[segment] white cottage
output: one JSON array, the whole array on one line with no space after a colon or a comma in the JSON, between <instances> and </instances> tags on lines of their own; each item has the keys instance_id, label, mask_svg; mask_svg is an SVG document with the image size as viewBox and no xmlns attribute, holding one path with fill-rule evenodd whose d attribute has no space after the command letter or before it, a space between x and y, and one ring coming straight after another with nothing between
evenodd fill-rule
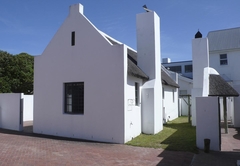
<instances>
[{"instance_id":1,"label":"white cottage","mask_svg":"<svg viewBox=\"0 0 240 166\"><path fill-rule=\"evenodd\" d=\"M160 20L155 12L142 13L137 15L137 52L126 45L119 42L100 31L83 15L83 6L80 4L70 6L70 13L41 55L35 58L34 75L34 116L33 129L34 133L40 133L44 134L107 142L124 143L139 135L141 132L149 134L155 134L162 130L163 126L162 99L162 94L160 54ZM171 78L166 73L164 84L175 88L179 87L175 82L170 83Z\"/></svg>"}]
</instances>

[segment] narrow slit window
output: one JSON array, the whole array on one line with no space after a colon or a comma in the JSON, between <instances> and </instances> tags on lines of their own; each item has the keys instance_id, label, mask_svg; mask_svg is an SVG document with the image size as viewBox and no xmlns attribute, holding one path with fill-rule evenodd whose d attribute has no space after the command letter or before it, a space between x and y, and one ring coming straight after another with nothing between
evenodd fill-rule
<instances>
[{"instance_id":1,"label":"narrow slit window","mask_svg":"<svg viewBox=\"0 0 240 166\"><path fill-rule=\"evenodd\" d=\"M75 31L73 31L71 35L71 45L74 46L75 44Z\"/></svg>"},{"instance_id":2,"label":"narrow slit window","mask_svg":"<svg viewBox=\"0 0 240 166\"><path fill-rule=\"evenodd\" d=\"M139 85L136 81L135 83L135 105L138 106L139 104Z\"/></svg>"}]
</instances>

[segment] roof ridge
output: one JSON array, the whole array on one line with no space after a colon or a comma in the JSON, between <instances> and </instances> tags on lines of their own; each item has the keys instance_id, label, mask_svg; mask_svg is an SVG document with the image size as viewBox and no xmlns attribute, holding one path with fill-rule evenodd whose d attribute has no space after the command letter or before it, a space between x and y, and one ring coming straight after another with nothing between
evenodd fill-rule
<instances>
[{"instance_id":1,"label":"roof ridge","mask_svg":"<svg viewBox=\"0 0 240 166\"><path fill-rule=\"evenodd\" d=\"M209 33L223 31L236 29L240 29L240 27L233 27L235 28L231 28L221 29L217 30L209 31L207 37L209 34Z\"/></svg>"}]
</instances>

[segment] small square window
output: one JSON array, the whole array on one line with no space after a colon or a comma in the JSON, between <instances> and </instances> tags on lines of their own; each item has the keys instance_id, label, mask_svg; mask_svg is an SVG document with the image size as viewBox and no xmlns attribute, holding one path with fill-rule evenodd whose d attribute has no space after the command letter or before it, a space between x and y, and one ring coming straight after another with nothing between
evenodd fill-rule
<instances>
[{"instance_id":1,"label":"small square window","mask_svg":"<svg viewBox=\"0 0 240 166\"><path fill-rule=\"evenodd\" d=\"M228 65L227 54L220 54L220 65Z\"/></svg>"},{"instance_id":2,"label":"small square window","mask_svg":"<svg viewBox=\"0 0 240 166\"><path fill-rule=\"evenodd\" d=\"M192 65L185 65L185 73L192 73Z\"/></svg>"}]
</instances>

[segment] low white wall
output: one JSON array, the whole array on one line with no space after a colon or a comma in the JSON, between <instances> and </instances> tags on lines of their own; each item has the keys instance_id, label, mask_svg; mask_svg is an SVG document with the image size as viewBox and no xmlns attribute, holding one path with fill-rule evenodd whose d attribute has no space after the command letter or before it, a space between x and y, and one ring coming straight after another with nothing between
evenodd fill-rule
<instances>
[{"instance_id":1,"label":"low white wall","mask_svg":"<svg viewBox=\"0 0 240 166\"><path fill-rule=\"evenodd\" d=\"M181 116L188 116L188 106L187 101L188 103L188 97L186 96L180 98L181 103L180 107L181 111Z\"/></svg>"},{"instance_id":2,"label":"low white wall","mask_svg":"<svg viewBox=\"0 0 240 166\"><path fill-rule=\"evenodd\" d=\"M141 134L141 98L139 99L139 103L140 102L138 106L135 105L135 82L139 83L139 97L141 97L141 94L142 80L131 76L127 76L127 82L125 94L125 100L126 104L125 111L125 116L124 120L125 124L125 133L124 131L125 137L125 142L132 140L132 138L134 138L140 134Z\"/></svg>"},{"instance_id":3,"label":"low white wall","mask_svg":"<svg viewBox=\"0 0 240 166\"><path fill-rule=\"evenodd\" d=\"M197 146L200 149L204 149L204 139L206 139L206 138L211 140L210 145L210 150L220 151L220 146L219 117L219 110L218 97L197 97L196 100L196 118L197 124L196 128Z\"/></svg>"},{"instance_id":4,"label":"low white wall","mask_svg":"<svg viewBox=\"0 0 240 166\"><path fill-rule=\"evenodd\" d=\"M166 121L166 122L169 121L176 119L178 116L178 94L176 88L168 86L163 85L165 86L163 86L164 91L163 108L163 119L167 120ZM173 94L174 92L174 96L173 98Z\"/></svg>"},{"instance_id":5,"label":"low white wall","mask_svg":"<svg viewBox=\"0 0 240 166\"><path fill-rule=\"evenodd\" d=\"M33 95L24 95L23 98L24 98L23 105L23 121L33 121Z\"/></svg>"},{"instance_id":6,"label":"low white wall","mask_svg":"<svg viewBox=\"0 0 240 166\"><path fill-rule=\"evenodd\" d=\"M0 94L0 128L8 129L13 130L21 131L23 129L23 125L21 109L21 94L19 93L6 93L4 94Z\"/></svg>"}]
</instances>

